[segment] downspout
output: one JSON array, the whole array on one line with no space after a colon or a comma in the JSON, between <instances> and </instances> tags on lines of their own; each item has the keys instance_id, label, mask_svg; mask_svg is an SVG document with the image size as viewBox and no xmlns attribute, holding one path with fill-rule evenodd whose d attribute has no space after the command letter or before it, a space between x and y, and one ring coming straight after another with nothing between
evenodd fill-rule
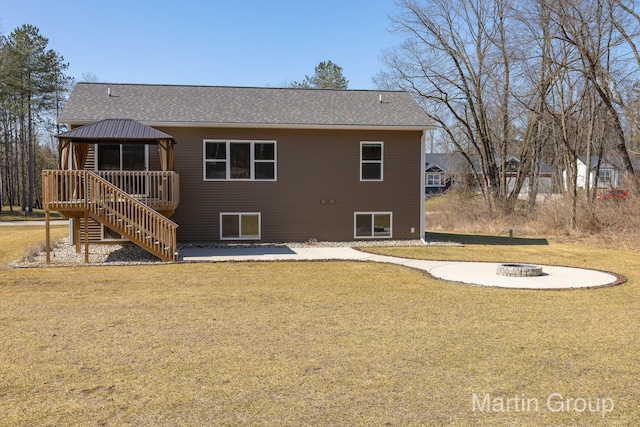
<instances>
[{"instance_id":1,"label":"downspout","mask_svg":"<svg viewBox=\"0 0 640 427\"><path fill-rule=\"evenodd\" d=\"M425 236L425 205L426 199L425 195L426 159L426 134L427 130L425 129L422 133L420 148L421 152L420 160L421 164L420 171L421 169L420 178L420 229L418 230L421 242L426 245ZM430 130L433 132L433 129Z\"/></svg>"}]
</instances>

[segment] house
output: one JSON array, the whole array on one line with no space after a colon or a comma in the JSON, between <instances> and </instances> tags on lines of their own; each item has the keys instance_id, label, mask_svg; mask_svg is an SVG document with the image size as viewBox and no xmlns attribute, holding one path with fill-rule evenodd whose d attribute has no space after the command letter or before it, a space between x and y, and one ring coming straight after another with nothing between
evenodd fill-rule
<instances>
[{"instance_id":1,"label":"house","mask_svg":"<svg viewBox=\"0 0 640 427\"><path fill-rule=\"evenodd\" d=\"M341 90L89 83L77 83L57 120L72 129L58 136L61 144L61 171L44 171L45 210L56 210L74 219L74 236L85 243L129 239L164 258L175 259L175 243L236 242L277 242L317 240L340 241L375 239L421 239L424 226L424 134L431 126L428 116L407 92L393 91ZM153 231L144 227L159 224Z\"/></svg>"},{"instance_id":2,"label":"house","mask_svg":"<svg viewBox=\"0 0 640 427\"><path fill-rule=\"evenodd\" d=\"M459 153L427 153L425 156L425 194L431 195L440 193L446 191L455 183L456 179L460 180L466 177L471 173L471 169L463 156Z\"/></svg>"},{"instance_id":3,"label":"house","mask_svg":"<svg viewBox=\"0 0 640 427\"><path fill-rule=\"evenodd\" d=\"M623 169L623 165L615 159L608 159L603 157L601 161L599 156L591 156L589 168L587 165L587 156L578 156L577 161L577 188L582 189L586 188L587 177L592 188L596 179L596 171L598 168L598 163L600 163L597 180L597 188L601 189L606 188L614 188L619 186L620 178L620 174Z\"/></svg>"},{"instance_id":4,"label":"house","mask_svg":"<svg viewBox=\"0 0 640 427\"><path fill-rule=\"evenodd\" d=\"M461 181L473 186L475 181L486 182L485 178L480 175L478 180L473 179L472 167L462 154L454 152L455 153L426 153L425 158L425 194L435 194L445 191L457 181ZM538 193L553 193L554 169L542 161L538 178ZM517 157L509 155L505 163L507 184L508 191L512 191L515 185L518 170L520 166L520 161ZM473 170L480 172L481 168L479 156L473 154L470 158L473 163ZM529 177L526 177L520 191L521 195L528 194L530 189ZM497 159L497 165L501 165L498 157Z\"/></svg>"},{"instance_id":5,"label":"house","mask_svg":"<svg viewBox=\"0 0 640 427\"><path fill-rule=\"evenodd\" d=\"M603 156L600 160L600 156L592 156L587 167L587 156L578 156L576 162L577 166L576 175L576 183L578 189L586 189L586 182L590 182L590 187L593 188L595 183L596 189L608 189L620 187L625 185L623 176L626 172L626 168L621 160L614 156ZM630 159L635 172L640 171L640 159L634 157ZM569 179L566 169L563 173L563 182L566 188L568 188L567 181ZM596 184L596 172L598 171L597 180Z\"/></svg>"},{"instance_id":6,"label":"house","mask_svg":"<svg viewBox=\"0 0 640 427\"><path fill-rule=\"evenodd\" d=\"M558 188L554 184L555 170L549 165L543 161L540 161L537 182L537 194L550 194L554 193L554 188ZM507 187L509 192L512 192L516 183L517 177L517 172L520 167L520 161L517 157L509 155L506 162L506 170ZM531 192L530 176L525 177L525 178L519 193L522 196L527 195Z\"/></svg>"}]
</instances>

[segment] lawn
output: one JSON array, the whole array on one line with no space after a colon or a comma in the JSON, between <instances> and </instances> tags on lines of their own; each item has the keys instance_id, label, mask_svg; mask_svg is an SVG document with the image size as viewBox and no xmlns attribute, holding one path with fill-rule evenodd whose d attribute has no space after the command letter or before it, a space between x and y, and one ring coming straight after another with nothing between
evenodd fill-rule
<instances>
[{"instance_id":1,"label":"lawn","mask_svg":"<svg viewBox=\"0 0 640 427\"><path fill-rule=\"evenodd\" d=\"M33 209L33 212L24 211L24 213L19 206L14 206L11 211L8 206L2 206L0 209L0 221L22 221L45 220L45 212L40 209ZM61 215L57 212L51 212L51 219L53 220L62 219Z\"/></svg>"},{"instance_id":2,"label":"lawn","mask_svg":"<svg viewBox=\"0 0 640 427\"><path fill-rule=\"evenodd\" d=\"M0 380L0 418L6 426L57 425L174 425L374 425L493 426L586 425L630 426L640 424L640 258L637 253L564 244L468 245L464 247L384 248L376 251L397 255L438 259L523 261L599 268L625 275L629 282L616 287L573 291L525 291L474 287L435 280L418 271L398 266L351 262L295 262L174 264L142 266L9 269L6 263L20 255L20 248L37 244L45 235L41 227L4 227L0 229ZM479 408L488 394L492 407ZM67 228L57 227L53 234L62 236Z\"/></svg>"}]
</instances>

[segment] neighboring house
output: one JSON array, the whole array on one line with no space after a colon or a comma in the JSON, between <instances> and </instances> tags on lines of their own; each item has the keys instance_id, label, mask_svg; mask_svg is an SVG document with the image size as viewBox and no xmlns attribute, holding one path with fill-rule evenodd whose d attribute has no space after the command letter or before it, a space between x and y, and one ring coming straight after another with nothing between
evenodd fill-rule
<instances>
[{"instance_id":1,"label":"neighboring house","mask_svg":"<svg viewBox=\"0 0 640 427\"><path fill-rule=\"evenodd\" d=\"M342 241L362 239L421 239L424 226L424 132L431 127L428 116L408 93L395 91L333 90L87 83L77 83L57 120L72 130L59 136L62 148L62 168L76 171L46 171L44 177L51 209L76 218L76 239L88 234L90 241L116 240L122 237L135 241L145 239L169 254L174 250L163 243L164 235L178 242L200 243L225 241L276 242L317 240ZM137 199L172 219L160 219L128 199ZM142 231L138 223L163 223L161 231ZM93 199L95 190L84 199L72 197L94 187L100 188L99 198ZM141 211L129 214L132 205ZM77 211L68 210L69 205L77 205Z\"/></svg>"},{"instance_id":2,"label":"neighboring house","mask_svg":"<svg viewBox=\"0 0 640 427\"><path fill-rule=\"evenodd\" d=\"M586 156L578 156L577 161L577 189L586 189L587 178L591 188L593 188L595 183L597 189L609 189L624 186L623 178L625 171L625 166L617 157L604 157L599 161L599 156L591 156L590 166L587 168L587 160ZM640 171L640 159L636 158L630 158L635 172ZM568 178L566 170L562 172L565 186ZM598 169L598 162L600 164L596 183L596 173Z\"/></svg>"},{"instance_id":3,"label":"neighboring house","mask_svg":"<svg viewBox=\"0 0 640 427\"><path fill-rule=\"evenodd\" d=\"M425 156L425 194L435 194L443 192L449 189L455 182L456 178L460 180L467 177L470 173L470 168L463 156L459 153L427 153Z\"/></svg>"},{"instance_id":4,"label":"neighboring house","mask_svg":"<svg viewBox=\"0 0 640 427\"><path fill-rule=\"evenodd\" d=\"M618 165L618 162L611 162L604 158L603 158L600 164L597 181L597 188L614 188L619 185L619 181L621 165ZM587 168L587 160L586 156L578 156L577 163L577 187L582 189L586 188L587 176L591 187L593 187L596 177L596 170L598 167L599 156L592 156L591 159L590 166Z\"/></svg>"},{"instance_id":5,"label":"neighboring house","mask_svg":"<svg viewBox=\"0 0 640 427\"><path fill-rule=\"evenodd\" d=\"M597 188L615 188L619 186L620 178L620 173L623 168L622 164L615 160L610 160L603 158L600 164L597 180ZM593 187L596 179L596 171L598 167L599 156L591 156L590 166L587 167L587 156L578 156L577 163L577 188L582 189L586 188L587 174L589 178L590 187Z\"/></svg>"},{"instance_id":6,"label":"neighboring house","mask_svg":"<svg viewBox=\"0 0 640 427\"><path fill-rule=\"evenodd\" d=\"M553 168L544 162L541 162L538 177L538 181L537 194L550 194L554 192L554 180L555 172ZM507 173L507 187L509 192L513 191L516 182L518 169L520 166L520 160L514 156L508 156L508 159L506 163ZM531 188L530 181L530 177L526 177L520 190L519 195L529 195Z\"/></svg>"},{"instance_id":7,"label":"neighboring house","mask_svg":"<svg viewBox=\"0 0 640 427\"><path fill-rule=\"evenodd\" d=\"M438 193L446 190L452 186L456 180L463 180L468 183L472 183L475 181L470 178L472 171L471 167L464 157L459 153L427 153L425 156L425 194L431 194ZM552 168L543 162L540 167L540 173L538 179L538 193L551 193L554 187L553 182L554 172ZM506 164L506 172L507 184L509 191L512 191L517 177L517 171L520 164L520 160L514 156L509 155ZM527 176L519 193L522 195L528 194L530 189L529 180ZM474 165L474 170L480 171L479 157L475 155L470 158ZM480 182L486 181L483 177L479 177Z\"/></svg>"}]
</instances>

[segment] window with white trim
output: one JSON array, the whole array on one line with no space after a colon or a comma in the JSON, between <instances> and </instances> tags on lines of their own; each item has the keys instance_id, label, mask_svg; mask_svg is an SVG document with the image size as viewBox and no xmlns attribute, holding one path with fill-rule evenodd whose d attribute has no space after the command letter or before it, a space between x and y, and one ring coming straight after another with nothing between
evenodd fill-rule
<instances>
[{"instance_id":1,"label":"window with white trim","mask_svg":"<svg viewBox=\"0 0 640 427\"><path fill-rule=\"evenodd\" d=\"M439 187L444 186L444 183L443 174L437 173L427 173L426 176L426 185L430 187Z\"/></svg>"},{"instance_id":2,"label":"window with white trim","mask_svg":"<svg viewBox=\"0 0 640 427\"><path fill-rule=\"evenodd\" d=\"M205 181L226 180L276 180L276 141L243 141L221 140L204 140L203 149L203 176Z\"/></svg>"},{"instance_id":3,"label":"window with white trim","mask_svg":"<svg viewBox=\"0 0 640 427\"><path fill-rule=\"evenodd\" d=\"M360 181L383 181L383 142L370 142L362 141L360 144Z\"/></svg>"},{"instance_id":4,"label":"window with white trim","mask_svg":"<svg viewBox=\"0 0 640 427\"><path fill-rule=\"evenodd\" d=\"M354 212L354 238L392 238L392 212Z\"/></svg>"},{"instance_id":5,"label":"window with white trim","mask_svg":"<svg viewBox=\"0 0 640 427\"><path fill-rule=\"evenodd\" d=\"M253 213L220 213L220 240L261 240L261 213Z\"/></svg>"},{"instance_id":6,"label":"window with white trim","mask_svg":"<svg viewBox=\"0 0 640 427\"><path fill-rule=\"evenodd\" d=\"M613 170L609 169L600 169L598 175L598 184L607 184L612 185L613 181Z\"/></svg>"}]
</instances>

